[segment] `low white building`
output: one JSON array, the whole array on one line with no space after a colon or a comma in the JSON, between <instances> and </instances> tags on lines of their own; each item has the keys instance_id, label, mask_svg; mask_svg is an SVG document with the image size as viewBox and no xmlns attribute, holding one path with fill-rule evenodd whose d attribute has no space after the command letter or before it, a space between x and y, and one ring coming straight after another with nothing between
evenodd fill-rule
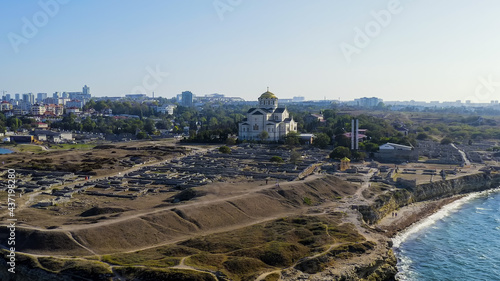
<instances>
[{"instance_id":1,"label":"low white building","mask_svg":"<svg viewBox=\"0 0 500 281\"><path fill-rule=\"evenodd\" d=\"M402 145L398 144L391 143L387 143L380 146L379 145L379 150L402 150L409 151L413 150L413 147L411 146Z\"/></svg>"},{"instance_id":2,"label":"low white building","mask_svg":"<svg viewBox=\"0 0 500 281\"><path fill-rule=\"evenodd\" d=\"M173 115L174 111L174 110L176 107L176 105L174 105L168 104L170 105L166 105L158 106L156 107L156 111L163 114Z\"/></svg>"}]
</instances>

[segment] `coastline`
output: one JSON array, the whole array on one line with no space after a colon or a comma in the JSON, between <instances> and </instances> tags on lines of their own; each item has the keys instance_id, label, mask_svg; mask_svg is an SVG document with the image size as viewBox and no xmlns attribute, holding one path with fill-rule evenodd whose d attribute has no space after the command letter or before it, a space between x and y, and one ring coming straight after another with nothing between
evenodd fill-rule
<instances>
[{"instance_id":1,"label":"coastline","mask_svg":"<svg viewBox=\"0 0 500 281\"><path fill-rule=\"evenodd\" d=\"M388 238L394 238L398 234L412 226L412 225L425 219L439 211L448 205L466 196L468 194L463 194L461 195L456 195L451 197L413 203L409 205L402 207L395 211L398 216L392 216L392 214L387 215L379 222L375 226L383 230L385 234Z\"/></svg>"},{"instance_id":2,"label":"coastline","mask_svg":"<svg viewBox=\"0 0 500 281\"><path fill-rule=\"evenodd\" d=\"M443 210L457 201L465 198L473 194L479 194L496 190L499 190L498 178L500 174L488 174L483 181L479 181L469 178L465 181L461 181L459 185L453 185L453 187L461 189L465 186L471 187L471 189L466 188L465 192L448 196L443 198L418 201L412 203L398 208L384 216L378 221L372 225L382 235L388 239L388 249L395 250L405 238L397 239L399 235L404 233L425 220L435 214ZM384 280L397 280L395 276L391 279L381 279ZM482 188L478 188L478 183L482 183ZM397 213L397 216L393 216L393 212ZM401 240L399 242L395 240Z\"/></svg>"},{"instance_id":3,"label":"coastline","mask_svg":"<svg viewBox=\"0 0 500 281\"><path fill-rule=\"evenodd\" d=\"M302 279L323 281L330 280L334 276L348 280L360 280L365 279L377 281L394 280L397 273L397 261L393 251L394 245L391 238L442 209L452 203L473 193L497 188L500 178L500 174L480 173L428 184L419 185L412 189L406 189L402 188L390 190L375 200L367 202L360 217L357 206L352 205L352 201L357 202L358 196L353 196L351 201L342 202L338 205L325 206L328 210L345 212L345 223L352 223L367 239L367 243L355 244L356 248L342 252L343 257L337 258L338 252L327 250L323 254L311 259L311 265L331 265L320 272L307 274L298 270L293 266L282 271L283 280L295 280ZM375 223L366 225L363 219L363 214L368 218L381 218ZM392 217L392 212L398 212L398 217ZM422 199L432 197L440 199ZM362 189L357 191L360 195Z\"/></svg>"}]
</instances>

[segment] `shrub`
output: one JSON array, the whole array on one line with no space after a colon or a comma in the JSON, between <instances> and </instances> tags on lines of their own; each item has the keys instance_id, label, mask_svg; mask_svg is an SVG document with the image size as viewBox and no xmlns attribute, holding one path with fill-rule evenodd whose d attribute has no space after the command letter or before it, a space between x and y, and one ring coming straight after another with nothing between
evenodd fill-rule
<instances>
[{"instance_id":1,"label":"shrub","mask_svg":"<svg viewBox=\"0 0 500 281\"><path fill-rule=\"evenodd\" d=\"M227 154L231 153L231 149L227 146L222 146L220 147L219 148L219 152Z\"/></svg>"},{"instance_id":2,"label":"shrub","mask_svg":"<svg viewBox=\"0 0 500 281\"><path fill-rule=\"evenodd\" d=\"M304 197L303 200L304 203L308 205L312 205L312 200L310 198L306 197Z\"/></svg>"},{"instance_id":3,"label":"shrub","mask_svg":"<svg viewBox=\"0 0 500 281\"><path fill-rule=\"evenodd\" d=\"M270 159L271 162L275 162L280 163L284 162L284 161L281 157L277 156L272 156Z\"/></svg>"},{"instance_id":4,"label":"shrub","mask_svg":"<svg viewBox=\"0 0 500 281\"><path fill-rule=\"evenodd\" d=\"M453 141L449 138L443 138L441 141L441 143L442 145L451 144Z\"/></svg>"}]
</instances>

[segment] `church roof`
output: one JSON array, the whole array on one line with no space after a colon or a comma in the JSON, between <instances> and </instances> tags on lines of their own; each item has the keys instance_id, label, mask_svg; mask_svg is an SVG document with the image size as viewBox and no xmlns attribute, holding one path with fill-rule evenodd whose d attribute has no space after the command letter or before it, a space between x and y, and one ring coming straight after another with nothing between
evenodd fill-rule
<instances>
[{"instance_id":1,"label":"church roof","mask_svg":"<svg viewBox=\"0 0 500 281\"><path fill-rule=\"evenodd\" d=\"M285 108L275 108L277 109L273 112L278 113L282 113L287 109Z\"/></svg>"},{"instance_id":2,"label":"church roof","mask_svg":"<svg viewBox=\"0 0 500 281\"><path fill-rule=\"evenodd\" d=\"M263 113L259 111L255 111L257 112L252 113L252 115L263 115Z\"/></svg>"},{"instance_id":3,"label":"church roof","mask_svg":"<svg viewBox=\"0 0 500 281\"><path fill-rule=\"evenodd\" d=\"M278 99L274 94L268 91L267 91L261 95L259 99L264 99L269 98L274 99Z\"/></svg>"},{"instance_id":4,"label":"church roof","mask_svg":"<svg viewBox=\"0 0 500 281\"><path fill-rule=\"evenodd\" d=\"M250 108L247 112L247 113L251 113L253 111L257 109L255 108Z\"/></svg>"}]
</instances>

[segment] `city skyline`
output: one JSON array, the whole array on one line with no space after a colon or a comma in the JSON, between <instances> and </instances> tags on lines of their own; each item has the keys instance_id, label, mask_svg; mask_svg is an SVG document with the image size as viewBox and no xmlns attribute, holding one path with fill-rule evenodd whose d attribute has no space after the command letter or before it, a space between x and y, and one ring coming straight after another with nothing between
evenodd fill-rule
<instances>
[{"instance_id":1,"label":"city skyline","mask_svg":"<svg viewBox=\"0 0 500 281\"><path fill-rule=\"evenodd\" d=\"M321 1L310 2L300 1L231 1L227 0L182 2L178 1L131 1L83 2L55 0L11 2L0 13L4 23L0 26L2 58L0 90L9 93L52 93L64 89L73 91L86 84L92 87L92 96L120 96L142 93L169 98L188 90L198 95L218 93L254 101L269 86L271 91L282 97L304 96L311 100L352 100L363 97L377 97L384 100L453 101L459 100L486 103L497 99L500 77L499 58L496 51L500 45L500 40L492 36L500 22L494 12L500 4L494 1L433 3L429 1L364 1L360 3Z\"/></svg>"}]
</instances>

